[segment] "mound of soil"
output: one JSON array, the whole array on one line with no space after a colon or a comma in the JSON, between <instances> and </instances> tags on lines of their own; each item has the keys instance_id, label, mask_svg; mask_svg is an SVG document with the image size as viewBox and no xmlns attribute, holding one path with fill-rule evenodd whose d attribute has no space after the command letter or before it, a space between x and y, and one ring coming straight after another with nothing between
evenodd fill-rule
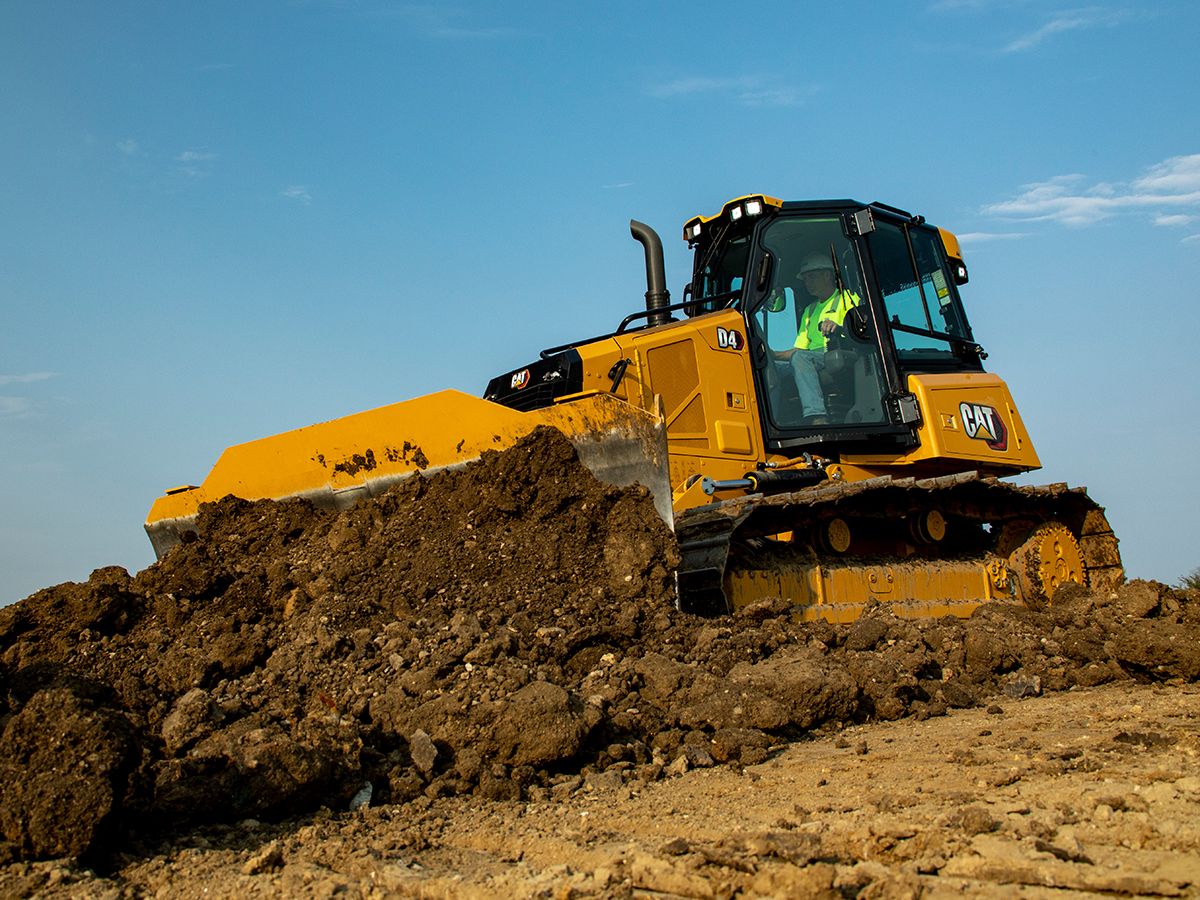
<instances>
[{"instance_id":1,"label":"mound of soil","mask_svg":"<svg viewBox=\"0 0 1200 900\"><path fill-rule=\"evenodd\" d=\"M414 477L344 513L321 511L302 501L252 503L231 498L201 508L199 534L135 577L116 567L99 570L85 583L50 587L0 612L0 862L136 851L142 841L212 823L276 819L325 807L334 810L470 794L494 800L564 798L581 785L643 785L688 768L759 763L777 746L822 727L872 719L939 716L949 708L1125 679L1200 678L1200 603L1155 583L1135 582L1103 597L1080 589L1060 592L1050 610L989 606L968 620L904 621L877 607L849 627L795 623L783 602L763 602L732 618L707 621L673 608L674 539L642 487L618 489L594 480L559 432L542 428L513 448L457 471Z\"/></svg>"}]
</instances>

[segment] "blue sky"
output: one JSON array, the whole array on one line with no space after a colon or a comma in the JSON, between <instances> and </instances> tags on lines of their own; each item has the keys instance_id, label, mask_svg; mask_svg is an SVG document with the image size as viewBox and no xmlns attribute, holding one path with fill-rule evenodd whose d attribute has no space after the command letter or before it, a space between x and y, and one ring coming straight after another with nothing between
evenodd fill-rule
<instances>
[{"instance_id":1,"label":"blue sky","mask_svg":"<svg viewBox=\"0 0 1200 900\"><path fill-rule=\"evenodd\" d=\"M677 297L690 266L680 225L738 195L759 191L788 199L847 197L902 206L960 234L972 277L964 296L990 368L1008 380L1046 468L1030 480L1081 483L1110 511L1131 575L1173 581L1200 564L1195 336L1200 329L1200 68L1194 46L1200 6L1190 2L1099 4L981 0L899 3L527 3L393 4L380 2L46 3L0 4L0 604L111 563L138 570L153 560L141 526L150 503L167 487L201 480L224 446L449 386L478 394L491 376L531 360L541 348L607 331L643 302L644 265L626 225L631 216L655 226L667 245L668 284Z\"/></svg>"}]
</instances>

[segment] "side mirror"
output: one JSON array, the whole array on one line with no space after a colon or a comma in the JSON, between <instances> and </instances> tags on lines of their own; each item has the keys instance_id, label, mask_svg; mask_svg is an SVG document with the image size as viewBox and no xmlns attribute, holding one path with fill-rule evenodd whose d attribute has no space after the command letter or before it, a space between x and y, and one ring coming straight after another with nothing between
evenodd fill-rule
<instances>
[{"instance_id":1,"label":"side mirror","mask_svg":"<svg viewBox=\"0 0 1200 900\"><path fill-rule=\"evenodd\" d=\"M870 324L870 314L868 309L859 305L851 308L847 313L844 320L844 330L851 336L862 343L869 340L871 331Z\"/></svg>"}]
</instances>

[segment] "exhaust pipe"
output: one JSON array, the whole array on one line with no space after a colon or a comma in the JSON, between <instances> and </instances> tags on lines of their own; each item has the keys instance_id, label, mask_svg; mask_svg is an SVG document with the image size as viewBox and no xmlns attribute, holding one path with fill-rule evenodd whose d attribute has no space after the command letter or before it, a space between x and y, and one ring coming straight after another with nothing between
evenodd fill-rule
<instances>
[{"instance_id":1,"label":"exhaust pipe","mask_svg":"<svg viewBox=\"0 0 1200 900\"><path fill-rule=\"evenodd\" d=\"M645 297L647 310L651 313L647 321L650 326L665 324L671 320L670 314L664 311L670 304L670 294L666 287L663 249L661 240L652 227L635 220L630 220L630 230L633 237L643 245L645 257L647 286Z\"/></svg>"}]
</instances>

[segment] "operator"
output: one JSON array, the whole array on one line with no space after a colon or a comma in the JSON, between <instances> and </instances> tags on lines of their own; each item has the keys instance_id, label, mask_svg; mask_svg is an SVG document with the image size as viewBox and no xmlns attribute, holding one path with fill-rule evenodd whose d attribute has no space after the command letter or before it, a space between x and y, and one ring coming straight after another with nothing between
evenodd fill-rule
<instances>
[{"instance_id":1,"label":"operator","mask_svg":"<svg viewBox=\"0 0 1200 900\"><path fill-rule=\"evenodd\" d=\"M829 337L842 325L849 310L860 302L858 295L848 290L839 290L831 258L822 254L814 254L803 261L798 274L806 290L814 299L802 312L797 336L793 348L775 353L777 359L790 365L804 413L804 425L828 425L828 416L824 395L821 389L819 374L825 367L825 353Z\"/></svg>"}]
</instances>

